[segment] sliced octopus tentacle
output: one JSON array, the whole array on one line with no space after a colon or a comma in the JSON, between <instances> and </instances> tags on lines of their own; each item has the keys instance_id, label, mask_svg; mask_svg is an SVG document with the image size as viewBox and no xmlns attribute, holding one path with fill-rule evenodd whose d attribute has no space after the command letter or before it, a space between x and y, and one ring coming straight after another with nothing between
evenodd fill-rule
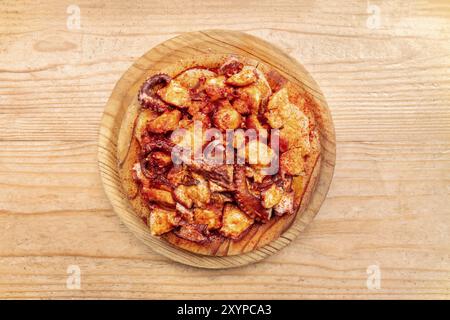
<instances>
[{"instance_id":1,"label":"sliced octopus tentacle","mask_svg":"<svg viewBox=\"0 0 450 320\"><path fill-rule=\"evenodd\" d=\"M167 178L165 174L167 170L167 168L159 168L151 163L151 160L148 159L148 157L141 157L140 161L140 165L142 173L147 179L149 179L151 185L156 187L165 186L170 187L168 188L173 188L174 186Z\"/></svg>"},{"instance_id":2,"label":"sliced octopus tentacle","mask_svg":"<svg viewBox=\"0 0 450 320\"><path fill-rule=\"evenodd\" d=\"M188 240L199 243L204 243L209 241L208 236L204 234L208 233L207 232L207 225L201 224L183 224L179 229L174 231L174 232L177 236L182 238Z\"/></svg>"},{"instance_id":3,"label":"sliced octopus tentacle","mask_svg":"<svg viewBox=\"0 0 450 320\"><path fill-rule=\"evenodd\" d=\"M151 135L153 136L148 136L144 137L142 141L141 148L143 154L146 155L152 151L155 150L160 150L169 153L171 153L173 148L175 147L175 144L168 138L162 135Z\"/></svg>"},{"instance_id":4,"label":"sliced octopus tentacle","mask_svg":"<svg viewBox=\"0 0 450 320\"><path fill-rule=\"evenodd\" d=\"M171 81L171 77L166 74L157 74L147 79L142 86L140 90L138 95L138 99L140 103L143 108L148 108L154 111L159 112L163 112L169 110L169 105L160 99L156 94L155 87L159 85L167 85Z\"/></svg>"},{"instance_id":5,"label":"sliced octopus tentacle","mask_svg":"<svg viewBox=\"0 0 450 320\"><path fill-rule=\"evenodd\" d=\"M230 191L234 189L233 182L233 166L223 165L211 165L204 161L192 161L189 165L191 170L200 174L220 185Z\"/></svg>"},{"instance_id":6,"label":"sliced octopus tentacle","mask_svg":"<svg viewBox=\"0 0 450 320\"><path fill-rule=\"evenodd\" d=\"M173 186L167 178L166 173L169 168L167 167L159 167L151 157L149 157L150 152L157 150L161 150L170 153L174 145L172 141L168 138L160 135L149 136L144 137L142 143L141 147L141 151L139 154L139 161L141 170L143 174L146 178L151 180L153 185L163 185L173 187Z\"/></svg>"},{"instance_id":7,"label":"sliced octopus tentacle","mask_svg":"<svg viewBox=\"0 0 450 320\"><path fill-rule=\"evenodd\" d=\"M242 211L251 217L255 218L257 217L265 221L268 220L269 214L268 210L263 207L259 198L253 195L248 189L245 172L245 167L241 165L236 165L234 171L234 181L236 189L234 195L238 205Z\"/></svg>"},{"instance_id":8,"label":"sliced octopus tentacle","mask_svg":"<svg viewBox=\"0 0 450 320\"><path fill-rule=\"evenodd\" d=\"M239 60L234 57L230 57L230 58L226 60L219 70L221 74L226 75L224 76L229 77L239 72L243 69L244 65Z\"/></svg>"}]
</instances>

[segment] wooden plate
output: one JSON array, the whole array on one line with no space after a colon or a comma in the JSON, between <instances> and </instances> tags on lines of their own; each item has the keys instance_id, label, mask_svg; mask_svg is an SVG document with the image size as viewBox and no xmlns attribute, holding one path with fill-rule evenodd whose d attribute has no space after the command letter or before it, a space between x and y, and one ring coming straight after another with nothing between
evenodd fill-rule
<instances>
[{"instance_id":1,"label":"wooden plate","mask_svg":"<svg viewBox=\"0 0 450 320\"><path fill-rule=\"evenodd\" d=\"M156 46L135 62L125 73L117 83L107 103L101 123L99 137L99 166L104 189L115 211L136 236L155 251L176 261L196 267L211 268L227 268L241 266L259 261L273 254L287 245L313 220L326 196L333 174L335 162L335 140L334 129L330 113L321 90L302 65L276 47L256 37L240 32L217 30L210 30L183 34ZM278 238L262 248L243 254L233 256L217 257L198 255L173 246L164 240L151 236L148 228L132 209L123 191L118 172L117 146L121 144L118 133L122 122L126 117L132 116L128 107L135 97L143 81L149 76L181 60L190 59L198 54L235 54L260 61L279 72L292 83L297 85L312 96L320 110L321 119L319 128L322 150L319 177L313 194L309 203L301 208L291 227Z\"/></svg>"}]
</instances>

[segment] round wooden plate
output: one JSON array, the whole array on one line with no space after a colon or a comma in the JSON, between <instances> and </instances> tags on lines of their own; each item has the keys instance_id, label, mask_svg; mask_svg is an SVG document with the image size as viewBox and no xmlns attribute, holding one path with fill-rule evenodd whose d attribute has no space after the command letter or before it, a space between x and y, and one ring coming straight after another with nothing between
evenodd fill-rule
<instances>
[{"instance_id":1,"label":"round wooden plate","mask_svg":"<svg viewBox=\"0 0 450 320\"><path fill-rule=\"evenodd\" d=\"M99 166L104 189L115 211L136 236L155 251L176 261L196 267L211 268L227 268L241 266L259 261L273 254L287 245L313 220L326 196L332 179L335 163L335 141L334 128L328 107L321 90L302 65L276 47L256 37L241 32L217 30L209 30L182 34L156 46L135 62L125 73L117 83L107 103L101 123L99 137ZM216 54L235 54L262 62L282 74L286 79L311 95L320 110L320 118L321 157L319 177L314 192L306 206L302 206L291 227L278 238L262 248L246 253L234 256L216 257L195 254L173 246L164 240L151 235L148 228L132 209L125 194L119 177L117 149L123 142L119 140L119 132L123 119L132 115L128 107L136 95L143 81L149 76L179 61L207 53Z\"/></svg>"}]
</instances>

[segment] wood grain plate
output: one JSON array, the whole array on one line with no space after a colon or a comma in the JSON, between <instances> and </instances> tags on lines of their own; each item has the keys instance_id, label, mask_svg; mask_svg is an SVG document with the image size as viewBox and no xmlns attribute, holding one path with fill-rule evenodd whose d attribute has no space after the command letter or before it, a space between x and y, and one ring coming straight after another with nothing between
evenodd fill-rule
<instances>
[{"instance_id":1,"label":"wood grain plate","mask_svg":"<svg viewBox=\"0 0 450 320\"><path fill-rule=\"evenodd\" d=\"M305 69L296 61L272 45L258 38L240 32L216 30L210 30L183 34L164 42L150 50L130 67L117 83L107 103L100 126L98 159L101 176L105 191L115 211L128 228L141 240L155 251L176 261L197 267L210 268L227 268L240 266L256 262L267 257L281 249L288 244L313 220L326 196L333 174L335 162L335 139L333 123L326 101L319 87ZM122 122L136 111L129 108L145 78L182 60L188 60L200 54L235 54L259 61L279 72L288 80L313 98L318 107L319 127L321 142L321 159L317 184L311 190L312 194L309 202L302 204L291 227L278 238L262 248L240 255L223 257L204 256L188 252L172 245L162 239L151 236L148 228L132 209L127 198L123 192L118 172L118 163L117 148L124 143L118 135Z\"/></svg>"}]
</instances>

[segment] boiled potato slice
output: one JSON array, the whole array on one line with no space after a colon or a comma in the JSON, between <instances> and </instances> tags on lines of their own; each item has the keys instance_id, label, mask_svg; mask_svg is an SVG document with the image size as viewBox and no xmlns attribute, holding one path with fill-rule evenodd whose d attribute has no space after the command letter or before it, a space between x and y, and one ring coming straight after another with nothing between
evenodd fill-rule
<instances>
[{"instance_id":1,"label":"boiled potato slice","mask_svg":"<svg viewBox=\"0 0 450 320\"><path fill-rule=\"evenodd\" d=\"M251 226L254 222L254 220L248 216L236 206L231 204L227 203L224 208L222 220L222 226L220 231L224 236L229 237L233 239L238 239L241 234Z\"/></svg>"},{"instance_id":2,"label":"boiled potato slice","mask_svg":"<svg viewBox=\"0 0 450 320\"><path fill-rule=\"evenodd\" d=\"M305 155L310 152L311 148L309 137L309 127L302 126L299 122L288 121L284 127L280 130L279 135L280 151L283 152L295 148L301 148L301 155ZM307 122L309 120L306 118Z\"/></svg>"},{"instance_id":3,"label":"boiled potato slice","mask_svg":"<svg viewBox=\"0 0 450 320\"><path fill-rule=\"evenodd\" d=\"M235 74L228 78L225 82L230 85L235 86L246 86L255 82L257 79L256 75L255 70L253 67L245 66L241 71Z\"/></svg>"},{"instance_id":4,"label":"boiled potato slice","mask_svg":"<svg viewBox=\"0 0 450 320\"><path fill-rule=\"evenodd\" d=\"M289 100L288 91L286 87L284 87L272 95L267 106L268 110L271 110L283 108L285 105L289 103Z\"/></svg>"},{"instance_id":5,"label":"boiled potato slice","mask_svg":"<svg viewBox=\"0 0 450 320\"><path fill-rule=\"evenodd\" d=\"M199 82L200 78L202 78L202 77L206 79L212 78L218 76L213 72L207 69L199 68L193 68L185 71L176 77L175 80L179 83L186 88L191 89L197 86Z\"/></svg>"},{"instance_id":6,"label":"boiled potato slice","mask_svg":"<svg viewBox=\"0 0 450 320\"><path fill-rule=\"evenodd\" d=\"M272 184L268 189L261 192L262 199L262 203L263 207L267 208L271 208L278 204L283 196L283 189L274 184Z\"/></svg>"},{"instance_id":7,"label":"boiled potato slice","mask_svg":"<svg viewBox=\"0 0 450 320\"><path fill-rule=\"evenodd\" d=\"M187 194L192 200L196 207L204 207L208 202L209 204L210 200L211 193L209 189L208 182L201 175L193 173L192 176L197 180L197 184L196 185L187 187Z\"/></svg>"},{"instance_id":8,"label":"boiled potato slice","mask_svg":"<svg viewBox=\"0 0 450 320\"><path fill-rule=\"evenodd\" d=\"M226 106L222 107L215 112L213 118L214 125L218 128L224 131L227 129L235 129L239 128L242 122L242 118L239 112L237 111L230 105L231 106Z\"/></svg>"},{"instance_id":9,"label":"boiled potato slice","mask_svg":"<svg viewBox=\"0 0 450 320\"><path fill-rule=\"evenodd\" d=\"M177 202L182 204L183 206L187 208L191 208L193 204L193 202L189 195L188 194L187 189L188 191L188 187L184 185L178 185L174 190L174 195Z\"/></svg>"},{"instance_id":10,"label":"boiled potato slice","mask_svg":"<svg viewBox=\"0 0 450 320\"><path fill-rule=\"evenodd\" d=\"M177 215L175 210L171 210L163 209L158 207L154 207L150 214L149 224L150 228L151 234L157 236L168 232L172 230L176 226L177 222Z\"/></svg>"},{"instance_id":11,"label":"boiled potato slice","mask_svg":"<svg viewBox=\"0 0 450 320\"><path fill-rule=\"evenodd\" d=\"M274 207L275 214L278 215L290 214L294 213L294 191L291 191L291 192L283 194L282 198L281 199L278 204Z\"/></svg>"},{"instance_id":12,"label":"boiled potato slice","mask_svg":"<svg viewBox=\"0 0 450 320\"><path fill-rule=\"evenodd\" d=\"M229 88L226 87L225 82L226 78L223 76L217 76L219 77L210 78L206 80L204 87L204 89L206 93L209 97L211 101L215 101L226 97Z\"/></svg>"},{"instance_id":13,"label":"boiled potato slice","mask_svg":"<svg viewBox=\"0 0 450 320\"><path fill-rule=\"evenodd\" d=\"M274 151L270 147L263 143L257 140L250 140L246 146L246 155L248 163L252 165L267 166L271 164L271 162L275 155Z\"/></svg>"},{"instance_id":14,"label":"boiled potato slice","mask_svg":"<svg viewBox=\"0 0 450 320\"><path fill-rule=\"evenodd\" d=\"M142 109L136 121L134 132L134 134L136 138L140 143L142 135L146 130L148 124L159 116L158 115L157 113L149 109Z\"/></svg>"},{"instance_id":15,"label":"boiled potato slice","mask_svg":"<svg viewBox=\"0 0 450 320\"><path fill-rule=\"evenodd\" d=\"M206 208L195 208L194 211L194 222L198 224L206 224L209 231L210 230L218 229L220 228L222 224L221 219L222 214L221 209L220 207L214 207L210 206Z\"/></svg>"},{"instance_id":16,"label":"boiled potato slice","mask_svg":"<svg viewBox=\"0 0 450 320\"><path fill-rule=\"evenodd\" d=\"M175 205L175 201L174 200L171 192L165 190L149 187L145 187L145 185L142 189L142 192L149 200L168 205Z\"/></svg>"},{"instance_id":17,"label":"boiled potato slice","mask_svg":"<svg viewBox=\"0 0 450 320\"><path fill-rule=\"evenodd\" d=\"M295 175L299 175L303 173L304 171L304 166L305 164L302 155L302 148L293 148L281 154L280 159L280 166L282 171L288 173L286 174Z\"/></svg>"},{"instance_id":18,"label":"boiled potato slice","mask_svg":"<svg viewBox=\"0 0 450 320\"><path fill-rule=\"evenodd\" d=\"M173 111L168 111L164 113L148 123L147 126L147 130L154 133L166 133L164 132L172 131L178 128L178 124L182 116L180 111L178 110L171 110Z\"/></svg>"},{"instance_id":19,"label":"boiled potato slice","mask_svg":"<svg viewBox=\"0 0 450 320\"><path fill-rule=\"evenodd\" d=\"M240 89L240 99L244 101L247 105L250 112L254 114L258 114L259 110L262 100L262 96L261 92L258 88L257 86L252 85L247 87Z\"/></svg>"},{"instance_id":20,"label":"boiled potato slice","mask_svg":"<svg viewBox=\"0 0 450 320\"><path fill-rule=\"evenodd\" d=\"M189 106L190 99L189 90L178 82L172 79L167 86L159 90L158 89L158 94L161 98L161 99L167 103L181 108L185 108Z\"/></svg>"}]
</instances>

